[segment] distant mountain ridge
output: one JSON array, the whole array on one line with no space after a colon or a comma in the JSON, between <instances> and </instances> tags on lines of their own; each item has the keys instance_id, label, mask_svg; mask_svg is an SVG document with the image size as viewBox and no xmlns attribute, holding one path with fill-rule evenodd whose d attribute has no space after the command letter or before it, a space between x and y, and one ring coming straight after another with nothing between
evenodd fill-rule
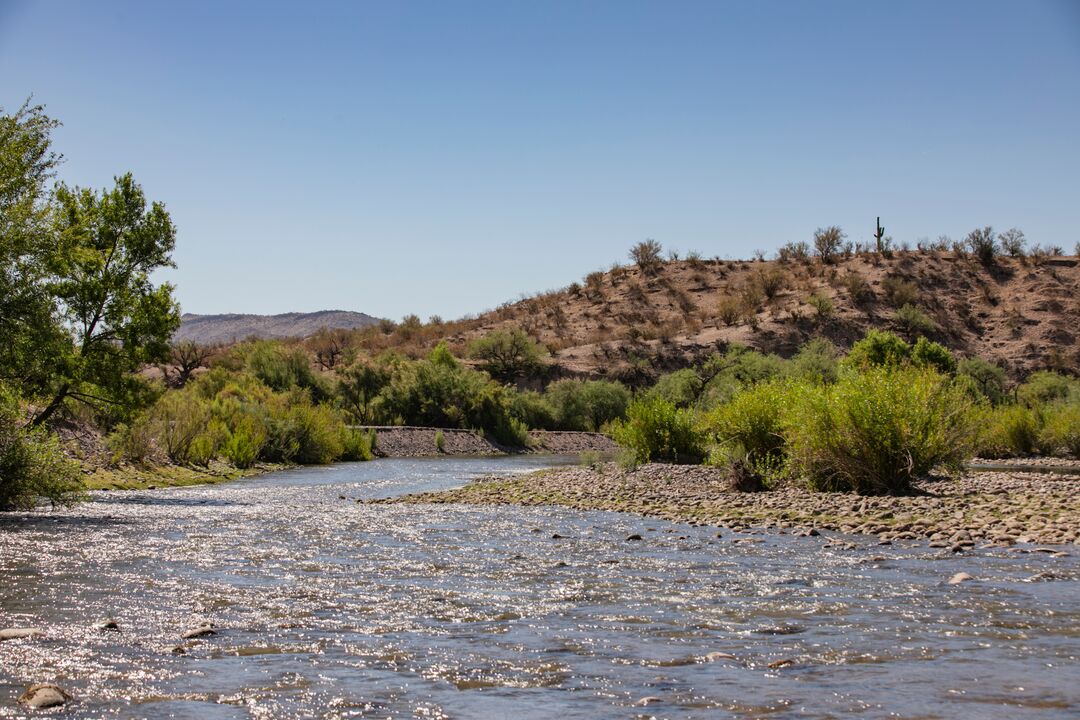
<instances>
[{"instance_id":1,"label":"distant mountain ridge","mask_svg":"<svg viewBox=\"0 0 1080 720\"><path fill-rule=\"evenodd\" d=\"M358 312L338 310L326 310L308 313L288 313L273 315L241 314L224 314L202 315L185 313L181 319L181 324L174 337L178 341L191 341L202 344L229 343L253 337L262 338L301 338L308 337L324 327L331 329L352 329L365 327L379 322L379 318Z\"/></svg>"}]
</instances>

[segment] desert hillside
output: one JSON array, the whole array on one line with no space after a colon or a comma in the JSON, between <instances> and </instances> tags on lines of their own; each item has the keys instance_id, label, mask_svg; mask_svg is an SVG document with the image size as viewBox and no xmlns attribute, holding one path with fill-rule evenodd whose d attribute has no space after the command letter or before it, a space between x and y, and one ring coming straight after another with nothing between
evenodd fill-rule
<instances>
[{"instance_id":1,"label":"desert hillside","mask_svg":"<svg viewBox=\"0 0 1080 720\"><path fill-rule=\"evenodd\" d=\"M449 323L423 323L408 318L391 331L388 324L356 333L356 343L372 353L392 346L415 356L445 337L456 352L464 353L469 341L497 328L520 326L548 347L555 374L615 378L637 384L647 382L661 372L690 365L733 341L787 357L811 337L824 336L845 349L871 328L891 329L909 338L925 335L966 356L979 356L1002 365L1014 378L1044 367L1076 372L1080 365L1080 269L1076 258L1059 256L998 257L989 266L968 253L937 251L900 251L884 256L869 252L825 263L819 258L736 261L697 258L658 261L645 267L621 265L588 274L580 283L503 305L481 315Z\"/></svg>"},{"instance_id":2,"label":"desert hillside","mask_svg":"<svg viewBox=\"0 0 1080 720\"><path fill-rule=\"evenodd\" d=\"M254 337L261 338L303 338L312 335L322 328L351 330L375 324L378 319L364 313L338 310L328 310L309 313L290 313L274 315L234 314L221 314L207 315L183 314L180 328L174 338L179 341L190 341L202 344L214 344L229 343Z\"/></svg>"}]
</instances>

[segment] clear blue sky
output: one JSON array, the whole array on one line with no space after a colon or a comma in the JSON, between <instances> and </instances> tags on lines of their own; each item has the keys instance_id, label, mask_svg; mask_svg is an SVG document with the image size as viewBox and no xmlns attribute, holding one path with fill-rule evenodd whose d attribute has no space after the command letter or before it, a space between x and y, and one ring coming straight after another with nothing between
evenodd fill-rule
<instances>
[{"instance_id":1,"label":"clear blue sky","mask_svg":"<svg viewBox=\"0 0 1080 720\"><path fill-rule=\"evenodd\" d=\"M589 271L625 260L630 245L649 236L677 249L736 258L810 236L816 227L839 223L853 239L868 240L878 213L896 241L965 233L976 225L1019 226L1036 242L1072 247L1080 237L1080 2L1073 0L882 2L514 2L0 2L0 105L12 111L30 94L65 124L54 139L67 160L60 174L70 183L101 187L129 169L151 197L165 202L179 228L174 281L184 310L197 313L352 309L397 319L408 312L450 318L490 308L521 294L565 285Z\"/></svg>"}]
</instances>

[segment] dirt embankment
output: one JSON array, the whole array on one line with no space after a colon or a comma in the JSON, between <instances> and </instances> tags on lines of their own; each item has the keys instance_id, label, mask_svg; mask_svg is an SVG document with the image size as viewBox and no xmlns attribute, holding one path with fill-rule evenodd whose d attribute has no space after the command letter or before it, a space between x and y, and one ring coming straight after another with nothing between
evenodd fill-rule
<instances>
[{"instance_id":1,"label":"dirt embankment","mask_svg":"<svg viewBox=\"0 0 1080 720\"><path fill-rule=\"evenodd\" d=\"M561 454L571 454L589 451L606 453L615 451L619 448L610 438L599 433L574 432L534 431L529 435L534 442L530 447L517 447L505 446L471 431L461 429L403 426L375 426L361 429L374 430L376 434L375 453L378 457L470 456L499 455L538 452Z\"/></svg>"},{"instance_id":2,"label":"dirt embankment","mask_svg":"<svg viewBox=\"0 0 1080 720\"><path fill-rule=\"evenodd\" d=\"M390 502L540 505L560 505L582 510L624 511L679 522L719 526L741 531L756 527L794 530L814 536L819 529L877 536L881 542L929 540L931 545L959 552L978 543L1002 546L1017 543L1080 544L1080 476L1030 472L975 472L956 480L943 478L923 480L918 486L920 494L902 497L868 497L845 493L818 493L791 486L758 493L733 492L727 472L716 468L651 464L626 472L609 463L600 466L560 468L515 477L482 479L459 489L401 497Z\"/></svg>"}]
</instances>

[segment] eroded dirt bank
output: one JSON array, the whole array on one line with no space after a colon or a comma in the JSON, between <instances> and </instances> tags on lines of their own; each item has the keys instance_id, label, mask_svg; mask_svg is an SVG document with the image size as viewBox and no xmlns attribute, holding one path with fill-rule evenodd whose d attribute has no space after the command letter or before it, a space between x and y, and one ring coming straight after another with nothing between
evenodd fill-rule
<instances>
[{"instance_id":1,"label":"eroded dirt bank","mask_svg":"<svg viewBox=\"0 0 1080 720\"><path fill-rule=\"evenodd\" d=\"M845 493L821 493L790 487L757 493L734 492L725 471L709 467L649 464L627 472L610 463L599 466L560 468L519 476L481 479L459 489L403 496L388 502L559 505L584 510L622 511L679 522L715 525L742 531L751 527L786 528L813 534L817 529L878 536L883 543L899 540L929 540L931 545L960 551L978 544L1011 545L1015 543L1080 544L1080 477L1034 472L976 472L957 479L931 478L918 483L919 495L903 497L868 497Z\"/></svg>"}]
</instances>

